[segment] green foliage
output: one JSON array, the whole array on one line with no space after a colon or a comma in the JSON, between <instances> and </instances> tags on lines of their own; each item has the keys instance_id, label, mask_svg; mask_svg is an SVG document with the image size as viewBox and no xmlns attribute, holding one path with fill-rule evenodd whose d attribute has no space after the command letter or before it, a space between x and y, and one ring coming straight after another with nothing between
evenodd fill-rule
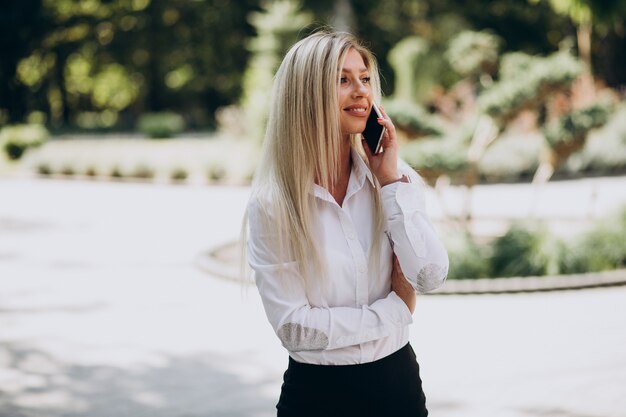
<instances>
[{"instance_id":1,"label":"green foliage","mask_svg":"<svg viewBox=\"0 0 626 417\"><path fill-rule=\"evenodd\" d=\"M396 128L403 131L413 138L421 136L438 136L443 134L444 130L443 123L439 120L437 116L429 113L421 106L415 103L403 101L395 98L384 102L386 112L393 121Z\"/></svg>"},{"instance_id":2,"label":"green foliage","mask_svg":"<svg viewBox=\"0 0 626 417\"><path fill-rule=\"evenodd\" d=\"M154 169L149 166L145 164L139 164L130 172L130 176L135 178L144 179L149 179L153 178L155 174Z\"/></svg>"},{"instance_id":3,"label":"green foliage","mask_svg":"<svg viewBox=\"0 0 626 417\"><path fill-rule=\"evenodd\" d=\"M399 42L389 51L388 60L394 70L395 80L394 98L400 101L410 103L419 101L419 96L428 90L434 83L434 76L427 71L428 66L428 58L430 50L430 44L425 40L416 36L412 36L404 39Z\"/></svg>"},{"instance_id":4,"label":"green foliage","mask_svg":"<svg viewBox=\"0 0 626 417\"><path fill-rule=\"evenodd\" d=\"M137 127L140 132L151 138L159 139L160 138L170 138L183 131L185 126L183 117L173 112L164 112L160 113L149 113L141 116L138 121Z\"/></svg>"},{"instance_id":5,"label":"green foliage","mask_svg":"<svg viewBox=\"0 0 626 417\"><path fill-rule=\"evenodd\" d=\"M9 159L14 160L19 160L29 148L37 147L43 144L48 138L49 134L47 130L44 126L37 124L29 125L17 125L5 126L0 132L0 145Z\"/></svg>"},{"instance_id":6,"label":"green foliage","mask_svg":"<svg viewBox=\"0 0 626 417\"><path fill-rule=\"evenodd\" d=\"M596 224L587 232L577 236L561 239L551 236L544 225L540 223L518 222L513 224L505 234L486 244L478 244L468 233L446 237L445 244L449 254L450 264L449 279L462 279L486 277L516 277L587 273L626 267L626 208Z\"/></svg>"},{"instance_id":7,"label":"green foliage","mask_svg":"<svg viewBox=\"0 0 626 417\"><path fill-rule=\"evenodd\" d=\"M503 75L507 75L511 78L502 78L490 88L486 90L479 96L478 103L480 110L502 123L506 122L520 111L526 108L534 108L543 102L544 97L552 91L561 90L568 87L580 73L582 67L578 60L566 52L558 52L544 58L538 57L524 60L526 71L516 71L512 69L512 62L505 65L506 71ZM513 58L522 62L521 55L517 54Z\"/></svg>"},{"instance_id":8,"label":"green foliage","mask_svg":"<svg viewBox=\"0 0 626 417\"><path fill-rule=\"evenodd\" d=\"M98 171L96 167L94 166L88 166L85 170L85 175L89 177L95 177L98 175Z\"/></svg>"},{"instance_id":9,"label":"green foliage","mask_svg":"<svg viewBox=\"0 0 626 417\"><path fill-rule=\"evenodd\" d=\"M433 180L442 173L454 174L462 171L467 168L468 164L467 153L467 149L458 139L423 139L409 142L400 148L400 156L412 167L418 171L429 181Z\"/></svg>"},{"instance_id":10,"label":"green foliage","mask_svg":"<svg viewBox=\"0 0 626 417\"><path fill-rule=\"evenodd\" d=\"M455 36L449 43L448 49L445 56L454 70L464 77L475 77L484 73L491 74L495 72L499 59L498 52L502 42L501 38L494 34L486 31L479 32L466 30Z\"/></svg>"},{"instance_id":11,"label":"green foliage","mask_svg":"<svg viewBox=\"0 0 626 417\"><path fill-rule=\"evenodd\" d=\"M528 75L528 73L535 63L537 58L522 52L510 52L501 56L499 69L498 71L500 79L506 80L507 79L520 79Z\"/></svg>"},{"instance_id":12,"label":"green foliage","mask_svg":"<svg viewBox=\"0 0 626 417\"><path fill-rule=\"evenodd\" d=\"M550 147L555 148L575 141L585 139L590 130L605 125L614 107L609 102L598 102L588 107L574 111L561 117L554 122L546 126L542 129L546 140Z\"/></svg>"},{"instance_id":13,"label":"green foliage","mask_svg":"<svg viewBox=\"0 0 626 417\"><path fill-rule=\"evenodd\" d=\"M65 176L73 176L76 174L76 170L75 169L72 165L68 164L66 164L61 168L60 173Z\"/></svg>"},{"instance_id":14,"label":"green foliage","mask_svg":"<svg viewBox=\"0 0 626 417\"><path fill-rule=\"evenodd\" d=\"M524 135L524 137L512 136L504 137L499 139L485 151L485 153L479 162L479 172L481 177L488 182L512 182L532 178L539 165L539 161L543 146L543 139L538 135Z\"/></svg>"},{"instance_id":15,"label":"green foliage","mask_svg":"<svg viewBox=\"0 0 626 417\"><path fill-rule=\"evenodd\" d=\"M121 169L118 165L114 165L110 170L109 172L109 176L112 178L116 179L123 178L124 175Z\"/></svg>"},{"instance_id":16,"label":"green foliage","mask_svg":"<svg viewBox=\"0 0 626 417\"><path fill-rule=\"evenodd\" d=\"M222 165L218 164L214 164L209 167L207 171L207 175L208 179L212 182L217 182L225 178L226 174L226 170Z\"/></svg>"},{"instance_id":17,"label":"green foliage","mask_svg":"<svg viewBox=\"0 0 626 417\"><path fill-rule=\"evenodd\" d=\"M491 268L495 277L502 277L531 276L558 273L559 243L550 237L545 229L539 225L532 226L516 223L502 236L497 238L492 244L493 254L491 260Z\"/></svg>"},{"instance_id":18,"label":"green foliage","mask_svg":"<svg viewBox=\"0 0 626 417\"><path fill-rule=\"evenodd\" d=\"M244 44L252 29L244 17L258 6L258 0L243 0L227 7L222 0L189 1L183 0L96 0L92 1L58 0L28 1L11 1L0 15L0 39L12 39L3 50L3 64L0 73L0 108L12 107L8 118L19 123L30 110L42 109L55 124L75 123L78 113L109 111L120 113L130 112L133 118L138 108L156 112L168 108L189 112L191 123L210 123L209 115L221 105L234 102L240 94L242 76L248 54ZM128 115L119 119L124 128L129 128Z\"/></svg>"},{"instance_id":19,"label":"green foliage","mask_svg":"<svg viewBox=\"0 0 626 417\"><path fill-rule=\"evenodd\" d=\"M188 171L181 167L177 167L172 170L170 174L170 179L175 182L180 182L186 180L188 176Z\"/></svg>"},{"instance_id":20,"label":"green foliage","mask_svg":"<svg viewBox=\"0 0 626 417\"><path fill-rule=\"evenodd\" d=\"M565 244L561 258L560 267L563 273L572 273L593 272L626 267L626 224L626 208L600 223L583 235Z\"/></svg>"},{"instance_id":21,"label":"green foliage","mask_svg":"<svg viewBox=\"0 0 626 417\"><path fill-rule=\"evenodd\" d=\"M249 20L256 30L256 37L249 41L248 48L252 54L245 71L243 79L243 88L242 105L246 122L246 134L253 140L258 142L262 141L267 115L267 105L271 92L273 78L283 56L287 50L298 38L299 31L312 21L312 17L309 13L301 11L301 6L297 0L278 0L276 1L266 1L262 3L263 11L250 13Z\"/></svg>"},{"instance_id":22,"label":"green foliage","mask_svg":"<svg viewBox=\"0 0 626 417\"><path fill-rule=\"evenodd\" d=\"M626 172L626 105L622 104L611 116L610 120L601 128L591 133L582 150L570 158L567 163L565 168L569 173L584 172L589 172L606 175L622 173Z\"/></svg>"},{"instance_id":23,"label":"green foliage","mask_svg":"<svg viewBox=\"0 0 626 417\"><path fill-rule=\"evenodd\" d=\"M36 169L38 174L42 176L48 176L52 175L52 169L50 165L50 164L43 162L37 165Z\"/></svg>"},{"instance_id":24,"label":"green foliage","mask_svg":"<svg viewBox=\"0 0 626 417\"><path fill-rule=\"evenodd\" d=\"M489 249L483 245L478 245L473 238L473 237L467 234L461 234L456 236L447 238L445 244L449 258L449 265L448 279L470 279L487 277L491 276L489 260Z\"/></svg>"}]
</instances>

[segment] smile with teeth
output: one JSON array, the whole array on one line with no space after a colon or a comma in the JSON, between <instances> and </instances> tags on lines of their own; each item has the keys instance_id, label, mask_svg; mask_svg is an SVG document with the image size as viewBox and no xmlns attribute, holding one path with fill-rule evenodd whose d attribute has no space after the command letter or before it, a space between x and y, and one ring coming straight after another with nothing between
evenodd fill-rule
<instances>
[{"instance_id":1,"label":"smile with teeth","mask_svg":"<svg viewBox=\"0 0 626 417\"><path fill-rule=\"evenodd\" d=\"M348 107L343 110L347 112L351 115L359 117L363 117L367 116L367 108L365 107Z\"/></svg>"}]
</instances>

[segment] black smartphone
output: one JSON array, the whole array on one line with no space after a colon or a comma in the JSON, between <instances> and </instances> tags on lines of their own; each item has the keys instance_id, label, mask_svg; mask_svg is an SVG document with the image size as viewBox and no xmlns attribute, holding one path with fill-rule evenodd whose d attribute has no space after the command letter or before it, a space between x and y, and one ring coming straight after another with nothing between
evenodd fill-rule
<instances>
[{"instance_id":1,"label":"black smartphone","mask_svg":"<svg viewBox=\"0 0 626 417\"><path fill-rule=\"evenodd\" d=\"M386 128L378 123L377 119L383 117L380 111L373 101L372 103L372 108L368 117L366 124L365 129L362 134L366 141L372 153L375 154L379 152L381 148L381 144L383 136L385 132Z\"/></svg>"}]
</instances>

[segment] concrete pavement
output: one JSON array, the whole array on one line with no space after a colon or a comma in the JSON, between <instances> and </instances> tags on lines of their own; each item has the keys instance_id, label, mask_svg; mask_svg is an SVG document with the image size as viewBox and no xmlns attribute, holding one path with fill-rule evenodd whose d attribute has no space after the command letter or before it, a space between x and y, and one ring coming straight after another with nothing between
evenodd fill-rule
<instances>
[{"instance_id":1,"label":"concrete pavement","mask_svg":"<svg viewBox=\"0 0 626 417\"><path fill-rule=\"evenodd\" d=\"M0 417L114 416L215 417L272 416L287 357L267 322L255 290L207 275L193 265L197 254L237 237L248 188L101 183L16 179L0 181ZM411 340L420 361L431 415L439 417L593 417L626 417L626 286L588 290L531 294L429 297L419 297ZM563 183L546 194L563 202L574 201L589 188L596 194L594 207L570 204L560 211L552 203L534 208L540 213L574 218L591 210L600 215L626 200L624 180L609 179L596 183ZM485 188L479 190L476 213L521 213L528 188ZM438 216L437 204L428 199L434 218ZM450 193L448 202L458 198Z\"/></svg>"}]
</instances>

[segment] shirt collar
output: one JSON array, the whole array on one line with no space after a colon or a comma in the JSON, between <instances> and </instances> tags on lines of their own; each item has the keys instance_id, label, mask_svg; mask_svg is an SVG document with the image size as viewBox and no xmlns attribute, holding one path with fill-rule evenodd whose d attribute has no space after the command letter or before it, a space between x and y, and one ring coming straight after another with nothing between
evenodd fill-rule
<instances>
[{"instance_id":1,"label":"shirt collar","mask_svg":"<svg viewBox=\"0 0 626 417\"><path fill-rule=\"evenodd\" d=\"M348 198L362 188L366 178L371 184L373 188L375 185L372 174L369 168L366 164L361 155L352 147L351 150L351 155L352 161L350 177L346 194L346 199ZM325 200L333 202L335 201L331 194L324 188L317 184L313 184L313 187L311 191L315 197Z\"/></svg>"},{"instance_id":2,"label":"shirt collar","mask_svg":"<svg viewBox=\"0 0 626 417\"><path fill-rule=\"evenodd\" d=\"M362 186L364 179L367 178L370 182L372 186L376 186L375 185L371 171L364 161L362 156L353 148L351 148L352 164L352 169L356 176L359 186Z\"/></svg>"}]
</instances>

